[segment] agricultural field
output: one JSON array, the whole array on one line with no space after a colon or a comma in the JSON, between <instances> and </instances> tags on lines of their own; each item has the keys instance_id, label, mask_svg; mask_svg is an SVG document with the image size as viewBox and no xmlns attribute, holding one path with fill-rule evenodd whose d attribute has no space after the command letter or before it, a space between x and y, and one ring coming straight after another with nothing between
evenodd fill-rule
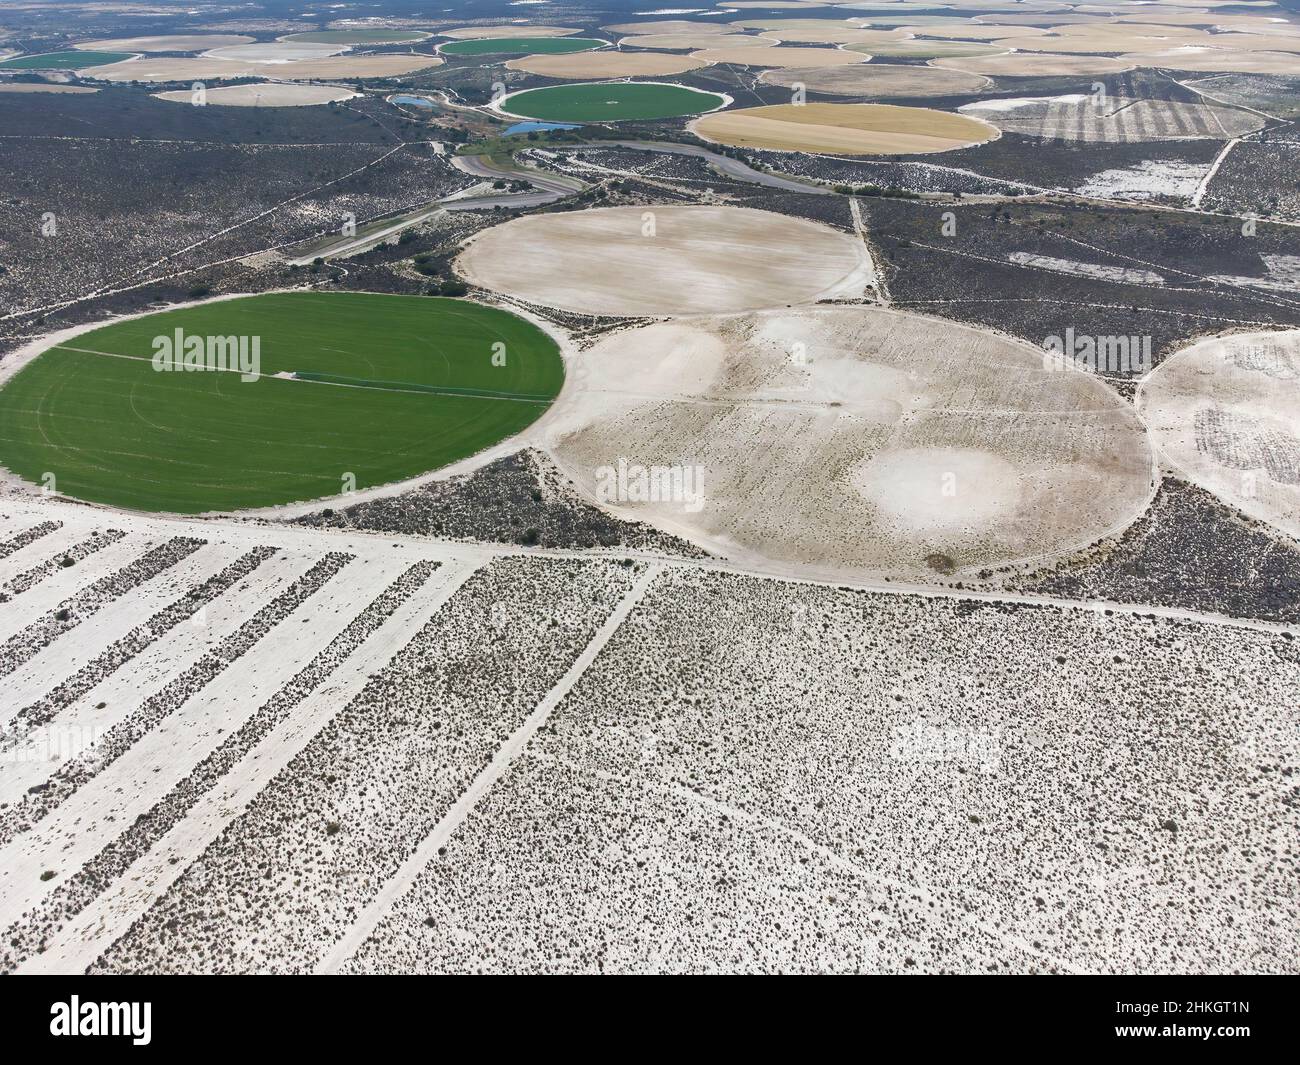
<instances>
[{"instance_id":1,"label":"agricultural field","mask_svg":"<svg viewBox=\"0 0 1300 1065\"><path fill-rule=\"evenodd\" d=\"M357 28L302 32L286 35L283 40L315 44L344 45L364 45L398 43L413 43L428 39L432 34L419 31L406 31L380 28L374 29L363 29Z\"/></svg>"},{"instance_id":2,"label":"agricultural field","mask_svg":"<svg viewBox=\"0 0 1300 1065\"><path fill-rule=\"evenodd\" d=\"M857 0L743 0L677 9L624 0L447 0L442 6L27 0L0 9L0 914L2 975L674 973L1091 974L1192 977L1142 1002L1251 1000L1252 1013L1175 1020L1253 1027L1245 1051L1270 1060L1269 1029L1295 1027L1258 983L1201 985L1197 976L1300 975L1300 0ZM1132 994L1099 984L1091 997L1032 991L981 1018L1001 1046L1114 1045ZM176 1053L176 1034L255 1030L216 1001L251 984L176 1005L156 982L157 1047ZM882 1012L904 1029L978 1030L944 1000L885 992ZM300 1056L320 1022L282 1021ZM351 983L355 1016L387 1016Z\"/></svg>"},{"instance_id":3,"label":"agricultural field","mask_svg":"<svg viewBox=\"0 0 1300 1065\"><path fill-rule=\"evenodd\" d=\"M451 41L439 45L438 51L444 55L463 56L472 56L510 54L518 55L565 54L585 51L608 46L609 42L598 38L527 37L521 38L489 38L478 40Z\"/></svg>"},{"instance_id":4,"label":"agricultural field","mask_svg":"<svg viewBox=\"0 0 1300 1065\"><path fill-rule=\"evenodd\" d=\"M222 301L130 320L68 338L41 353L0 388L1 466L36 483L52 474L59 493L132 509L189 513L272 506L410 478L465 457L523 429L544 411L558 391L564 373L555 343L536 327L508 313L446 300L377 295L296 293ZM160 344L176 359L159 365ZM235 342L214 352L211 337Z\"/></svg>"},{"instance_id":5,"label":"agricultural field","mask_svg":"<svg viewBox=\"0 0 1300 1065\"><path fill-rule=\"evenodd\" d=\"M977 93L991 85L990 80L980 75L914 65L874 63L826 68L766 69L760 76L761 83L789 87L802 86L811 93L870 98L914 98L936 96L957 96Z\"/></svg>"},{"instance_id":6,"label":"agricultural field","mask_svg":"<svg viewBox=\"0 0 1300 1065\"><path fill-rule=\"evenodd\" d=\"M620 457L638 468L698 468L701 483L689 498L631 500L615 512L668 529L716 553L830 578L867 572L916 578L930 572L969 571L1067 554L1125 526L1144 510L1155 488L1154 463L1142 426L1128 407L1090 374L1050 364L1041 350L940 320L871 308L838 307L726 317L689 318L620 333L585 351L573 372L582 385L568 394L546 427L546 438L561 467L590 498L600 498L599 471L617 467Z\"/></svg>"},{"instance_id":7,"label":"agricultural field","mask_svg":"<svg viewBox=\"0 0 1300 1065\"><path fill-rule=\"evenodd\" d=\"M1297 391L1300 386L1300 331L1239 334L1206 340L1175 353L1141 384L1137 404L1150 428L1162 458L1172 470L1248 514L1294 537L1300 537L1300 432L1296 423Z\"/></svg>"},{"instance_id":8,"label":"agricultural field","mask_svg":"<svg viewBox=\"0 0 1300 1065\"><path fill-rule=\"evenodd\" d=\"M694 121L690 129L703 139L728 146L845 155L919 154L944 152L984 143L998 136L998 129L985 121L925 108L875 104L810 103L735 109L708 115Z\"/></svg>"},{"instance_id":9,"label":"agricultural field","mask_svg":"<svg viewBox=\"0 0 1300 1065\"><path fill-rule=\"evenodd\" d=\"M724 96L673 84L646 82L599 83L531 89L505 96L499 103L500 110L511 116L556 122L591 122L657 119L694 115L724 106L727 100ZM686 69L696 65L686 60Z\"/></svg>"},{"instance_id":10,"label":"agricultural field","mask_svg":"<svg viewBox=\"0 0 1300 1065\"><path fill-rule=\"evenodd\" d=\"M32 55L17 56L0 61L0 70L50 70L65 69L78 70L121 63L134 57L128 52L104 52L75 50Z\"/></svg>"},{"instance_id":11,"label":"agricultural field","mask_svg":"<svg viewBox=\"0 0 1300 1065\"><path fill-rule=\"evenodd\" d=\"M825 226L772 213L741 208L668 205L645 211L634 208L611 208L574 215L552 214L520 219L488 231L469 242L456 261L456 270L470 283L540 305L598 315L691 314L708 310L733 311L815 300L841 294L857 297L872 280L870 256L856 239ZM644 282L651 271L659 277L654 287Z\"/></svg>"},{"instance_id":12,"label":"agricultural field","mask_svg":"<svg viewBox=\"0 0 1300 1065\"><path fill-rule=\"evenodd\" d=\"M217 86L204 92L205 105L259 107L306 106L334 103L355 98L359 95L345 88L291 83L253 83L234 86ZM193 90L180 90L155 94L158 99L185 104L194 104Z\"/></svg>"},{"instance_id":13,"label":"agricultural field","mask_svg":"<svg viewBox=\"0 0 1300 1065\"><path fill-rule=\"evenodd\" d=\"M505 63L508 69L548 78L585 81L635 77L661 77L685 73L705 65L703 60L693 57L647 52L625 52L605 49L598 51L585 50L575 54L530 55ZM643 94L641 108L619 95L620 87L606 85L601 87L610 97L602 103L621 109L611 117L618 118L676 117L677 94L671 92L672 86L661 86L659 95ZM578 108L588 115L592 114L591 101L577 95L562 106ZM548 98L534 95L534 101ZM551 100L566 99L554 95Z\"/></svg>"}]
</instances>

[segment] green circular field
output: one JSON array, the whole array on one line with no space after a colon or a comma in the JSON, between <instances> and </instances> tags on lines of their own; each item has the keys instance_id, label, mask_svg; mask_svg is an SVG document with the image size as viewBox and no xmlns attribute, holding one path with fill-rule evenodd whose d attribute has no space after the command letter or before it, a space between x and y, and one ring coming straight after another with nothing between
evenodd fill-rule
<instances>
[{"instance_id":1,"label":"green circular field","mask_svg":"<svg viewBox=\"0 0 1300 1065\"><path fill-rule=\"evenodd\" d=\"M307 43L362 45L366 44L405 43L426 40L433 34L419 31L389 30L381 29L368 29L308 31L290 34L283 39Z\"/></svg>"},{"instance_id":2,"label":"green circular field","mask_svg":"<svg viewBox=\"0 0 1300 1065\"><path fill-rule=\"evenodd\" d=\"M16 70L67 69L76 70L124 61L134 57L134 53L71 50L43 54L12 57L0 62L0 69Z\"/></svg>"},{"instance_id":3,"label":"green circular field","mask_svg":"<svg viewBox=\"0 0 1300 1065\"><path fill-rule=\"evenodd\" d=\"M682 117L714 110L725 105L727 99L717 94L699 91L672 84L649 82L601 82L557 86L526 90L506 96L499 105L502 112L517 117L560 122L591 122Z\"/></svg>"},{"instance_id":4,"label":"green circular field","mask_svg":"<svg viewBox=\"0 0 1300 1065\"><path fill-rule=\"evenodd\" d=\"M565 54L590 50L606 46L611 42L592 38L495 38L452 41L439 46L439 53L452 55L545 54Z\"/></svg>"},{"instance_id":5,"label":"green circular field","mask_svg":"<svg viewBox=\"0 0 1300 1065\"><path fill-rule=\"evenodd\" d=\"M308 500L409 478L465 458L526 428L542 414L563 385L563 364L556 342L532 323L501 310L450 298L358 293L284 293L215 301L110 324L47 349L0 388L0 466L36 484L53 473L58 494L136 510L188 513L223 511ZM169 368L175 351L182 353L180 368Z\"/></svg>"}]
</instances>

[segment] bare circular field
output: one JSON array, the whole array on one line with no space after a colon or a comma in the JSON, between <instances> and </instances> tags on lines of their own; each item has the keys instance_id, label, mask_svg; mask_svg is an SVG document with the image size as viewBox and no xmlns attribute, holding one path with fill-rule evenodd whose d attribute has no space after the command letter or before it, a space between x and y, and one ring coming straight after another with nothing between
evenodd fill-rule
<instances>
[{"instance_id":1,"label":"bare circular field","mask_svg":"<svg viewBox=\"0 0 1300 1065\"><path fill-rule=\"evenodd\" d=\"M1132 66L1195 72L1272 74L1295 75L1300 62L1295 54L1283 51L1254 51L1188 46L1148 52L1126 53L1119 58Z\"/></svg>"},{"instance_id":2,"label":"bare circular field","mask_svg":"<svg viewBox=\"0 0 1300 1065\"><path fill-rule=\"evenodd\" d=\"M870 53L876 57L926 59L975 56L1001 55L1007 51L1006 47L977 42L926 40L913 40L909 39L883 43L871 46ZM851 50L857 50L858 46L846 45Z\"/></svg>"},{"instance_id":3,"label":"bare circular field","mask_svg":"<svg viewBox=\"0 0 1300 1065\"><path fill-rule=\"evenodd\" d=\"M1137 64L1126 59L1115 59L1106 57L1015 53L957 58L937 58L930 61L929 66L994 76L1032 77L1113 74L1133 70Z\"/></svg>"},{"instance_id":4,"label":"bare circular field","mask_svg":"<svg viewBox=\"0 0 1300 1065\"><path fill-rule=\"evenodd\" d=\"M1185 12L1181 13L1161 13L1159 20L1160 24L1169 26L1186 25L1265 34L1281 34L1294 35L1300 33L1300 25L1264 15L1220 14L1212 12L1199 13ZM1115 15L1115 23L1145 23L1149 15L1131 14Z\"/></svg>"},{"instance_id":5,"label":"bare circular field","mask_svg":"<svg viewBox=\"0 0 1300 1065\"><path fill-rule=\"evenodd\" d=\"M693 120L688 127L700 138L729 146L844 155L930 154L968 147L996 139L1000 134L996 127L977 119L932 109L880 104L809 103L801 105L777 105L717 112Z\"/></svg>"},{"instance_id":6,"label":"bare circular field","mask_svg":"<svg viewBox=\"0 0 1300 1065\"><path fill-rule=\"evenodd\" d=\"M1016 26L1026 25L1046 27L1068 24L1100 24L1102 18L1097 14L1076 13L1050 14L1044 12L981 14L972 17L972 22L983 25L998 24L1003 23Z\"/></svg>"},{"instance_id":7,"label":"bare circular field","mask_svg":"<svg viewBox=\"0 0 1300 1065\"><path fill-rule=\"evenodd\" d=\"M100 92L98 88L71 85L45 82L33 83L9 82L0 82L0 93L45 93L68 94L84 94Z\"/></svg>"},{"instance_id":8,"label":"bare circular field","mask_svg":"<svg viewBox=\"0 0 1300 1065\"><path fill-rule=\"evenodd\" d=\"M360 95L347 89L331 86L290 83L269 82L232 86L220 86L205 90L205 101L208 106L271 107L320 105L354 98ZM190 89L153 94L159 99L186 104L193 104L193 95Z\"/></svg>"},{"instance_id":9,"label":"bare circular field","mask_svg":"<svg viewBox=\"0 0 1300 1065\"><path fill-rule=\"evenodd\" d=\"M1149 428L1157 451L1166 466L1244 512L1300 538L1300 331L1241 334L1206 339L1169 357L1142 381L1135 401Z\"/></svg>"},{"instance_id":10,"label":"bare circular field","mask_svg":"<svg viewBox=\"0 0 1300 1065\"><path fill-rule=\"evenodd\" d=\"M870 258L860 240L819 223L754 209L723 206L657 206L605 208L518 218L482 232L469 240L455 262L457 272L472 284L541 305L587 314L617 316L697 314L712 311L738 311L809 302L833 296L858 297L874 279Z\"/></svg>"},{"instance_id":11,"label":"bare circular field","mask_svg":"<svg viewBox=\"0 0 1300 1065\"><path fill-rule=\"evenodd\" d=\"M1094 33L1089 35L1051 36L1028 38L1009 38L991 43L1027 53L1042 52L1057 54L1113 54L1132 51L1157 50L1185 43L1185 39L1178 36L1168 36L1101 34Z\"/></svg>"},{"instance_id":12,"label":"bare circular field","mask_svg":"<svg viewBox=\"0 0 1300 1065\"><path fill-rule=\"evenodd\" d=\"M984 25L966 24L962 26L950 27L938 26L918 29L928 37L963 40L988 41L1004 38L1041 36L1047 33L1047 28L1032 26Z\"/></svg>"},{"instance_id":13,"label":"bare circular field","mask_svg":"<svg viewBox=\"0 0 1300 1065\"><path fill-rule=\"evenodd\" d=\"M713 47L691 53L692 57L708 64L732 64L767 67L798 67L803 68L828 67L866 62L870 58L866 53L827 47L775 47L776 42L768 42L775 46L768 48L740 47Z\"/></svg>"},{"instance_id":14,"label":"bare circular field","mask_svg":"<svg viewBox=\"0 0 1300 1065\"><path fill-rule=\"evenodd\" d=\"M870 50L870 46L879 43L906 39L908 33L904 30L873 30L852 26L835 26L829 29L787 29L781 28L764 30L759 36L776 41L816 44L852 44L863 50Z\"/></svg>"},{"instance_id":15,"label":"bare circular field","mask_svg":"<svg viewBox=\"0 0 1300 1065\"><path fill-rule=\"evenodd\" d=\"M256 38L240 35L194 34L180 34L108 39L85 42L75 45L76 49L93 51L164 52L194 52L206 49L222 48L254 43Z\"/></svg>"},{"instance_id":16,"label":"bare circular field","mask_svg":"<svg viewBox=\"0 0 1300 1065\"><path fill-rule=\"evenodd\" d=\"M88 69L84 76L99 80L117 82L135 81L148 82L217 80L250 77L263 77L284 80L301 80L391 77L439 66L446 61L436 56L400 54L333 56L319 59L269 63L202 58L149 58L126 61Z\"/></svg>"},{"instance_id":17,"label":"bare circular field","mask_svg":"<svg viewBox=\"0 0 1300 1065\"><path fill-rule=\"evenodd\" d=\"M868 63L864 65L823 69L767 70L760 75L759 82L790 87L801 84L814 93L860 97L894 98L963 95L982 91L991 84L990 79L977 74L923 66Z\"/></svg>"},{"instance_id":18,"label":"bare circular field","mask_svg":"<svg viewBox=\"0 0 1300 1065\"><path fill-rule=\"evenodd\" d=\"M437 30L435 36L457 39L473 39L535 37L561 37L579 33L579 29L553 26L512 24L495 26L471 26Z\"/></svg>"},{"instance_id":19,"label":"bare circular field","mask_svg":"<svg viewBox=\"0 0 1300 1065\"><path fill-rule=\"evenodd\" d=\"M986 120L1004 131L1035 137L1090 142L1123 143L1199 139L1229 140L1262 129L1266 122L1256 114L1226 106L1108 96L1100 106L1093 96L1081 93L1061 96L987 100L968 104L959 109L961 113Z\"/></svg>"},{"instance_id":20,"label":"bare circular field","mask_svg":"<svg viewBox=\"0 0 1300 1065\"><path fill-rule=\"evenodd\" d=\"M1202 44L1222 51L1245 52L1300 52L1300 35L1278 33L1269 34L1249 33L1217 33L1197 42L1175 42L1181 44ZM1296 64L1291 73L1300 73L1300 60L1295 60Z\"/></svg>"},{"instance_id":21,"label":"bare circular field","mask_svg":"<svg viewBox=\"0 0 1300 1065\"><path fill-rule=\"evenodd\" d=\"M576 386L559 401L544 426L544 442L580 491L624 517L649 522L745 565L825 576L879 574L908 577L1048 559L1068 554L1125 527L1145 510L1154 490L1153 461L1141 420L1102 381L1081 371L1045 366L1042 351L984 330L908 313L872 307L833 307L680 319L614 334L577 356L569 376ZM671 492L672 471L695 492Z\"/></svg>"},{"instance_id":22,"label":"bare circular field","mask_svg":"<svg viewBox=\"0 0 1300 1065\"><path fill-rule=\"evenodd\" d=\"M609 50L566 54L539 54L511 60L504 64L507 68L553 78L586 81L645 76L650 77L680 74L707 65L704 61L688 56L649 52L625 52Z\"/></svg>"},{"instance_id":23,"label":"bare circular field","mask_svg":"<svg viewBox=\"0 0 1300 1065\"><path fill-rule=\"evenodd\" d=\"M737 34L696 34L653 35L626 37L618 42L619 47L624 48L675 50L694 50L715 47L741 48L746 47L773 47L777 42L760 37Z\"/></svg>"},{"instance_id":24,"label":"bare circular field","mask_svg":"<svg viewBox=\"0 0 1300 1065\"><path fill-rule=\"evenodd\" d=\"M762 19L740 20L732 23L733 27L772 32L786 40L798 40L801 33L824 33L835 34L844 32L857 33L866 32L878 37L897 39L905 38L910 35L907 30L899 28L884 30L867 30L855 20L840 21L814 18L780 18L776 19Z\"/></svg>"},{"instance_id":25,"label":"bare circular field","mask_svg":"<svg viewBox=\"0 0 1300 1065\"><path fill-rule=\"evenodd\" d=\"M632 36L654 34L666 35L685 34L728 34L736 32L733 26L715 21L699 20L678 20L646 21L616 24L602 27L612 33Z\"/></svg>"},{"instance_id":26,"label":"bare circular field","mask_svg":"<svg viewBox=\"0 0 1300 1065\"><path fill-rule=\"evenodd\" d=\"M347 46L304 42L275 41L215 48L204 53L204 57L208 58L265 63L318 59L337 55L347 50Z\"/></svg>"}]
</instances>

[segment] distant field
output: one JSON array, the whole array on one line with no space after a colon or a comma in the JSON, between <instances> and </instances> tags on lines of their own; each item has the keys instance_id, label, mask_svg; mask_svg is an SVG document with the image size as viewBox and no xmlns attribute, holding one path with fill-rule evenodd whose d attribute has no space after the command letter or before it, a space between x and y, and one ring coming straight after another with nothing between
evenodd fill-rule
<instances>
[{"instance_id":1,"label":"distant field","mask_svg":"<svg viewBox=\"0 0 1300 1065\"><path fill-rule=\"evenodd\" d=\"M498 38L448 42L440 47L442 54L461 55L517 54L564 54L589 50L606 46L610 42L592 38Z\"/></svg>"},{"instance_id":2,"label":"distant field","mask_svg":"<svg viewBox=\"0 0 1300 1065\"><path fill-rule=\"evenodd\" d=\"M546 121L585 122L665 118L698 114L722 106L725 102L723 97L674 85L655 83L595 83L548 87L524 91L507 97L502 103L502 109L509 114Z\"/></svg>"},{"instance_id":3,"label":"distant field","mask_svg":"<svg viewBox=\"0 0 1300 1065\"><path fill-rule=\"evenodd\" d=\"M108 325L44 352L0 389L0 465L34 483L53 472L60 494L133 509L189 513L257 507L338 494L350 472L358 489L399 480L457 461L520 431L538 418L561 388L564 368L555 343L532 323L502 311L452 299L356 293L290 293L214 302ZM151 364L155 338L180 328L189 336L261 337L261 377L247 383L231 371L157 372ZM493 365L493 344L504 344L505 366ZM295 373L306 379L270 376Z\"/></svg>"},{"instance_id":4,"label":"distant field","mask_svg":"<svg viewBox=\"0 0 1300 1065\"><path fill-rule=\"evenodd\" d=\"M356 29L354 30L334 30L312 31L290 34L284 39L307 43L338 44L365 44L400 43L420 41L428 38L432 35L426 32L414 31L375 29Z\"/></svg>"},{"instance_id":5,"label":"distant field","mask_svg":"<svg viewBox=\"0 0 1300 1065\"><path fill-rule=\"evenodd\" d=\"M124 61L132 58L132 53L83 51L79 50L71 50L43 54L13 57L0 63L0 69L80 69Z\"/></svg>"}]
</instances>

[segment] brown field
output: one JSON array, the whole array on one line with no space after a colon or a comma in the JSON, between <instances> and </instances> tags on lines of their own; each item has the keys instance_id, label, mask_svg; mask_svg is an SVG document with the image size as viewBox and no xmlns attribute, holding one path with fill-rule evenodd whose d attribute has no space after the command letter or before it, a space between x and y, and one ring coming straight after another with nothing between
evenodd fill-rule
<instances>
[{"instance_id":1,"label":"brown field","mask_svg":"<svg viewBox=\"0 0 1300 1065\"><path fill-rule=\"evenodd\" d=\"M1248 514L1300 538L1300 331L1232 335L1204 340L1169 357L1143 380L1136 398L1137 408L1149 427L1156 450L1165 466Z\"/></svg>"},{"instance_id":2,"label":"brown field","mask_svg":"<svg viewBox=\"0 0 1300 1065\"><path fill-rule=\"evenodd\" d=\"M691 121L689 128L701 138L730 146L847 155L926 154L948 151L990 141L1001 135L995 126L960 115L930 109L877 104L808 103L801 106L780 105L716 112Z\"/></svg>"},{"instance_id":3,"label":"brown field","mask_svg":"<svg viewBox=\"0 0 1300 1065\"><path fill-rule=\"evenodd\" d=\"M1016 101L996 100L977 102L960 107L961 113L986 120L1005 132L1014 132L1028 136L1089 142L1126 143L1148 141L1199 139L1229 140L1262 129L1266 122L1257 115L1231 107L1192 103L1110 97L1100 108L1089 94L1075 94L1066 96L1028 98Z\"/></svg>"},{"instance_id":4,"label":"brown field","mask_svg":"<svg viewBox=\"0 0 1300 1065\"><path fill-rule=\"evenodd\" d=\"M508 61L505 66L511 69L553 78L590 81L603 79L645 76L663 76L679 74L707 65L703 60L688 56L649 52L621 52L606 49L597 51L566 54L547 54L528 56Z\"/></svg>"},{"instance_id":5,"label":"brown field","mask_svg":"<svg viewBox=\"0 0 1300 1065\"><path fill-rule=\"evenodd\" d=\"M186 35L167 35L95 40L74 45L78 49L96 51L156 52L185 52L253 43L255 38L239 35L190 34Z\"/></svg>"},{"instance_id":6,"label":"brown field","mask_svg":"<svg viewBox=\"0 0 1300 1065\"><path fill-rule=\"evenodd\" d=\"M617 333L580 354L570 372L577 386L563 395L543 428L549 450L580 491L625 517L647 521L737 562L828 577L871 574L918 577L940 568L962 571L1066 555L1125 527L1145 510L1154 490L1153 461L1142 424L1130 406L1089 373L1045 366L1043 352L1025 343L943 320L873 307L833 307L682 319ZM597 471L622 461L631 466L697 469L702 498L695 501L602 499Z\"/></svg>"},{"instance_id":7,"label":"brown field","mask_svg":"<svg viewBox=\"0 0 1300 1065\"><path fill-rule=\"evenodd\" d=\"M288 83L267 82L232 86L216 87L205 90L206 104L210 106L273 107L318 105L355 98L358 94L349 90L336 87ZM190 90L155 93L155 98L189 105L193 98Z\"/></svg>"},{"instance_id":8,"label":"brown field","mask_svg":"<svg viewBox=\"0 0 1300 1065\"><path fill-rule=\"evenodd\" d=\"M834 295L859 297L874 278L869 256L859 239L814 222L754 209L719 206L657 206L592 209L574 213L527 216L491 228L471 239L456 261L456 270L470 283L533 303L588 314L618 316L696 314L711 311L736 311L810 302Z\"/></svg>"},{"instance_id":9,"label":"brown field","mask_svg":"<svg viewBox=\"0 0 1300 1065\"><path fill-rule=\"evenodd\" d=\"M537 25L513 25L471 26L437 30L435 36L457 39L476 39L548 37L568 36L581 32L576 28L571 28Z\"/></svg>"},{"instance_id":10,"label":"brown field","mask_svg":"<svg viewBox=\"0 0 1300 1065\"><path fill-rule=\"evenodd\" d=\"M776 47L768 48L734 47L709 48L691 53L693 57L709 64L732 64L767 67L798 67L805 68L838 66L865 62L869 57L866 53L827 47Z\"/></svg>"},{"instance_id":11,"label":"brown field","mask_svg":"<svg viewBox=\"0 0 1300 1065\"><path fill-rule=\"evenodd\" d=\"M764 71L759 78L759 82L790 87L801 83L809 92L860 97L896 98L958 95L979 92L993 83L981 75L926 66L878 64L873 62L863 65L822 69L789 69Z\"/></svg>"},{"instance_id":12,"label":"brown field","mask_svg":"<svg viewBox=\"0 0 1300 1065\"><path fill-rule=\"evenodd\" d=\"M402 54L342 56L277 63L256 62L201 58L150 58L126 61L88 69L84 75L97 80L123 82L128 81L156 82L171 81L219 80L226 78L263 77L285 80L307 80L339 78L391 77L441 65L445 61L439 57Z\"/></svg>"},{"instance_id":13,"label":"brown field","mask_svg":"<svg viewBox=\"0 0 1300 1065\"><path fill-rule=\"evenodd\" d=\"M1023 77L1085 75L1099 75L1124 72L1134 69L1137 64L1128 60L1096 56L1077 56L1034 53L1030 54L1003 54L997 55L932 59L929 66L994 76L1018 76Z\"/></svg>"}]
</instances>

